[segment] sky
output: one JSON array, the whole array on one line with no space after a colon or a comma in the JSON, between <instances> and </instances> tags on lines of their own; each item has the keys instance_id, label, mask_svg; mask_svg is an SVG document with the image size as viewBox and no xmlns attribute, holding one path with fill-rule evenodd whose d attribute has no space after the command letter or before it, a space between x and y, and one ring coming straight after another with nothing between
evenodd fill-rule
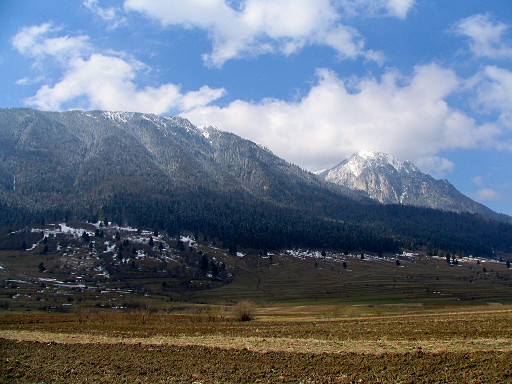
<instances>
[{"instance_id":1,"label":"sky","mask_svg":"<svg viewBox=\"0 0 512 384\"><path fill-rule=\"evenodd\" d=\"M330 168L361 149L386 152L402 160L409 160L434 177L448 179L459 191L495 210L512 216L512 0L133 0L0 0L0 107L25 107L62 112L71 109L130 111L183 116L198 126L212 125L263 145L279 156L310 171Z\"/></svg>"}]
</instances>

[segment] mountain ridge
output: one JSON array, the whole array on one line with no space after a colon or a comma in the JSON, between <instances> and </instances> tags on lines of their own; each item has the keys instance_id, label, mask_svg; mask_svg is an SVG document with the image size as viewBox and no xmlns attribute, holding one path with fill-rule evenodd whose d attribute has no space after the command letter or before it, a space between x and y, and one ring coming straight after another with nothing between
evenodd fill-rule
<instances>
[{"instance_id":1,"label":"mountain ridge","mask_svg":"<svg viewBox=\"0 0 512 384\"><path fill-rule=\"evenodd\" d=\"M229 246L235 243L262 249L299 246L337 249L347 251L394 251L401 247L424 247L428 244L452 252L464 249L466 253L493 255L493 248L512 249L512 227L474 215L455 216L434 210L383 205L345 187L330 183L276 156L269 150L239 136L210 127L199 129L185 119L130 112L81 111L47 112L24 108L0 109L0 226L20 226L32 223L76 219L96 222L99 218L121 224L164 229L173 235L185 230L202 233L215 238Z\"/></svg>"},{"instance_id":2,"label":"mountain ridge","mask_svg":"<svg viewBox=\"0 0 512 384\"><path fill-rule=\"evenodd\" d=\"M456 212L467 212L481 215L492 219L512 223L512 217L494 212L482 204L474 201L460 192L446 179L438 180L429 175L424 173L410 161L401 161L391 155L376 151L360 151L331 168L319 173L319 176L326 180L353 190L363 192L369 197L385 204L398 204L418 206Z\"/></svg>"}]
</instances>

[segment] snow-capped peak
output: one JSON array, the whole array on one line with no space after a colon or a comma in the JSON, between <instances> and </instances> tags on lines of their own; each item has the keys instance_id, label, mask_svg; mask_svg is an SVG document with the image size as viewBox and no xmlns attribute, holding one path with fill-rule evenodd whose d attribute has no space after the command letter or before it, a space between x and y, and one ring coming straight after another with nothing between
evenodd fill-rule
<instances>
[{"instance_id":1,"label":"snow-capped peak","mask_svg":"<svg viewBox=\"0 0 512 384\"><path fill-rule=\"evenodd\" d=\"M331 169L321 174L324 179L356 191L360 191L367 194L367 196L386 204L405 204L461 212L469 211L482 212L481 208L475 203L463 195L445 180L436 180L429 175L422 173L411 161L400 161L391 155L374 151L361 151Z\"/></svg>"},{"instance_id":2,"label":"snow-capped peak","mask_svg":"<svg viewBox=\"0 0 512 384\"><path fill-rule=\"evenodd\" d=\"M393 156L385 153L374 151L360 151L351 157L347 163L347 165L351 170L354 175L359 176L364 168L366 168L369 166L385 166L389 164L399 172L403 170L408 170L405 162L399 160Z\"/></svg>"}]
</instances>

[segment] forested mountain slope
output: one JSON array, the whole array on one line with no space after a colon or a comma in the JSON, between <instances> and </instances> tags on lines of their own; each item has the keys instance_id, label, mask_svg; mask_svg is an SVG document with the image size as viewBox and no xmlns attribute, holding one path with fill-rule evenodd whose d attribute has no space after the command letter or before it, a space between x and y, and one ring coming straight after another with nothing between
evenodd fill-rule
<instances>
[{"instance_id":1,"label":"forested mountain slope","mask_svg":"<svg viewBox=\"0 0 512 384\"><path fill-rule=\"evenodd\" d=\"M133 225L164 229L171 233L187 230L214 236L228 245L234 243L259 248L305 246L351 250L387 251L405 247L437 247L452 252L463 250L467 253L493 255L493 249L510 250L512 246L512 226L490 220L477 215L448 213L431 209L379 204L343 187L332 184L277 157L268 150L235 135L212 128L197 128L188 121L177 117L166 118L147 114L97 111L43 112L30 109L0 109L0 223L5 226L24 225L33 222L99 218Z\"/></svg>"}]
</instances>

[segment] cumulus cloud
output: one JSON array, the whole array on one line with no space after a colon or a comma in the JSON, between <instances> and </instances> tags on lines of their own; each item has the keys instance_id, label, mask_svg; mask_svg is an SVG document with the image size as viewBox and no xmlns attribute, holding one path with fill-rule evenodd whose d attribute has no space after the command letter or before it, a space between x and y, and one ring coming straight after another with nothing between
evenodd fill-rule
<instances>
[{"instance_id":1,"label":"cumulus cloud","mask_svg":"<svg viewBox=\"0 0 512 384\"><path fill-rule=\"evenodd\" d=\"M146 112L159 114L180 112L206 105L224 95L224 88L214 89L204 86L198 90L183 93L179 86L171 83L163 84L157 87L138 87L137 76L140 71L148 69L143 63L120 54L88 53L93 49L87 42L88 36L70 37L50 37L49 34L54 34L60 29L54 28L49 22L38 26L25 27L13 38L12 44L20 53L38 60L45 58L54 58L64 70L62 78L53 85L44 84L35 95L25 100L26 104L47 110L58 110L74 108L87 109L103 109ZM16 82L21 85L30 83L30 79L24 78Z\"/></svg>"},{"instance_id":2,"label":"cumulus cloud","mask_svg":"<svg viewBox=\"0 0 512 384\"><path fill-rule=\"evenodd\" d=\"M502 194L494 189L486 187L485 186L484 180L482 176L477 176L472 179L472 182L480 188L477 192L472 194L475 199L481 201L494 201L502 199Z\"/></svg>"},{"instance_id":3,"label":"cumulus cloud","mask_svg":"<svg viewBox=\"0 0 512 384\"><path fill-rule=\"evenodd\" d=\"M74 36L62 36L50 37L60 31L61 29L48 22L36 26L24 27L13 37L12 42L13 46L22 54L41 60L49 56L53 57L63 62L67 61L71 58L79 56L90 49L89 37L84 35Z\"/></svg>"},{"instance_id":4,"label":"cumulus cloud","mask_svg":"<svg viewBox=\"0 0 512 384\"><path fill-rule=\"evenodd\" d=\"M388 0L385 2L385 6L387 7L389 14L396 16L402 19L405 19L409 11L413 6L414 4L414 0Z\"/></svg>"},{"instance_id":5,"label":"cumulus cloud","mask_svg":"<svg viewBox=\"0 0 512 384\"><path fill-rule=\"evenodd\" d=\"M493 112L498 113L498 117L500 125L508 128L512 128L512 71L494 66L486 66L473 80L476 90L477 105L481 107L484 112L491 113Z\"/></svg>"},{"instance_id":6,"label":"cumulus cloud","mask_svg":"<svg viewBox=\"0 0 512 384\"><path fill-rule=\"evenodd\" d=\"M224 89L212 89L206 86L197 91L181 93L179 86L170 83L155 87L138 88L135 82L136 73L140 65L135 61L130 62L117 57L94 54L87 59L77 58L70 62L70 68L61 80L53 86L45 85L39 89L35 95L27 100L28 104L47 110L61 110L65 106L72 108L121 110L126 111L136 111L161 114L174 110L181 111L207 104L223 95Z\"/></svg>"},{"instance_id":7,"label":"cumulus cloud","mask_svg":"<svg viewBox=\"0 0 512 384\"><path fill-rule=\"evenodd\" d=\"M406 77L390 69L380 78L359 78L348 81L341 79L333 72L325 69L318 71L318 81L302 99L293 102L271 99L265 99L258 102L235 101L224 107L212 106L195 108L184 115L200 126L212 124L267 146L279 156L312 170L329 167L360 150L378 150L415 162L425 171L447 172L454 167L451 162L435 155L443 149L471 148L490 141L495 133L477 125L475 121L460 111L449 106L445 99L459 89L461 82L453 71L432 64L417 67L412 76Z\"/></svg>"},{"instance_id":8,"label":"cumulus cloud","mask_svg":"<svg viewBox=\"0 0 512 384\"><path fill-rule=\"evenodd\" d=\"M474 54L478 56L484 56L494 58L512 58L512 46L510 41L506 41L504 36L509 26L503 23L492 21L488 14L477 14L459 21L454 27L454 31L459 34L468 37L470 41L470 47Z\"/></svg>"},{"instance_id":9,"label":"cumulus cloud","mask_svg":"<svg viewBox=\"0 0 512 384\"><path fill-rule=\"evenodd\" d=\"M341 15L339 7L333 1L325 0L245 0L235 10L226 0L189 0L185 7L181 1L173 0L166 1L156 0L126 0L123 7L127 10L140 12L158 21L164 26L178 25L187 28L196 28L206 31L213 43L212 53L205 54L203 58L208 65L220 67L228 60L248 55L255 55L272 52L280 52L287 55L294 53L308 45L324 45L333 48L341 58L350 58L363 57L369 60L382 61L382 54L364 48L364 42L355 29L341 23ZM384 2L392 14L402 15L410 8L405 4L412 3L412 0L388 0Z\"/></svg>"},{"instance_id":10,"label":"cumulus cloud","mask_svg":"<svg viewBox=\"0 0 512 384\"><path fill-rule=\"evenodd\" d=\"M98 0L84 0L83 4L87 9L93 13L98 16L109 24L109 28L114 29L118 27L127 23L126 19L123 15L122 9L115 7L104 8L100 6Z\"/></svg>"},{"instance_id":11,"label":"cumulus cloud","mask_svg":"<svg viewBox=\"0 0 512 384\"><path fill-rule=\"evenodd\" d=\"M499 193L494 190L490 188L484 188L475 193L474 195L475 199L483 201L493 201L498 200L502 197Z\"/></svg>"},{"instance_id":12,"label":"cumulus cloud","mask_svg":"<svg viewBox=\"0 0 512 384\"><path fill-rule=\"evenodd\" d=\"M428 155L419 158L415 161L415 165L427 172L436 178L441 178L446 176L450 172L454 170L455 164L451 161L445 158L433 155Z\"/></svg>"}]
</instances>

